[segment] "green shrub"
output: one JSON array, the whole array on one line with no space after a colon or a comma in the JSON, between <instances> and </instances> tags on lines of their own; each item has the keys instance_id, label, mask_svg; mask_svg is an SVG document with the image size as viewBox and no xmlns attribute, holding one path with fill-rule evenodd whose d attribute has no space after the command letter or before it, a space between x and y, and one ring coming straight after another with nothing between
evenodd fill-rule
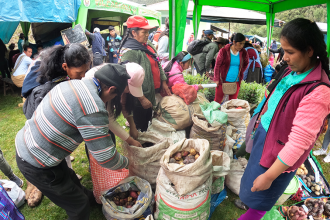
<instances>
[{"instance_id":1,"label":"green shrub","mask_svg":"<svg viewBox=\"0 0 330 220\"><path fill-rule=\"evenodd\" d=\"M184 75L184 79L187 84L189 85L193 85L198 84L196 85L203 84L215 83L203 75L198 74L195 76L188 74L186 75ZM214 101L215 95L215 88L205 88L205 89L198 91L204 94L207 99L211 102L212 101Z\"/></svg>"},{"instance_id":2,"label":"green shrub","mask_svg":"<svg viewBox=\"0 0 330 220\"><path fill-rule=\"evenodd\" d=\"M264 96L266 87L264 84L264 86L255 82L251 83L247 83L244 81L242 81L239 92L238 97L238 99L246 100L247 101L251 104L257 104L261 102Z\"/></svg>"}]
</instances>

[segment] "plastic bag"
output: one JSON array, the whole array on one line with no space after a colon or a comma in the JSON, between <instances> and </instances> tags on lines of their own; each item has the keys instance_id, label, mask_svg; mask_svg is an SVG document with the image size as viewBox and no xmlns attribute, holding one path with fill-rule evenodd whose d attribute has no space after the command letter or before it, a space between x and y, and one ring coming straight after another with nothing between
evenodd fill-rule
<instances>
[{"instance_id":1,"label":"plastic bag","mask_svg":"<svg viewBox=\"0 0 330 220\"><path fill-rule=\"evenodd\" d=\"M125 169L117 170L111 170L103 167L99 165L95 158L90 154L89 153L90 159L91 174L93 185L93 192L95 199L97 203L101 204L101 193L108 189L113 187L115 186L129 175L129 170Z\"/></svg>"},{"instance_id":2,"label":"plastic bag","mask_svg":"<svg viewBox=\"0 0 330 220\"><path fill-rule=\"evenodd\" d=\"M190 132L190 138L193 139L205 139L209 141L211 151L212 150L223 150L225 144L226 132L227 125L225 124L214 127L210 126L209 122L206 119L204 115L196 114L194 114L192 118L192 119L194 123Z\"/></svg>"},{"instance_id":3,"label":"plastic bag","mask_svg":"<svg viewBox=\"0 0 330 220\"><path fill-rule=\"evenodd\" d=\"M197 96L197 92L195 88L193 86L183 83L178 83L173 86L172 87L172 92L176 95L182 98L185 102L188 105L196 100Z\"/></svg>"},{"instance_id":4,"label":"plastic bag","mask_svg":"<svg viewBox=\"0 0 330 220\"><path fill-rule=\"evenodd\" d=\"M226 189L223 189L220 193L214 194L211 196L211 201L210 214L209 219L211 219L212 215L215 210L222 202L226 198L227 194L227 193Z\"/></svg>"},{"instance_id":5,"label":"plastic bag","mask_svg":"<svg viewBox=\"0 0 330 220\"><path fill-rule=\"evenodd\" d=\"M0 201L1 199L0 214L1 212L0 219L2 220L6 220L10 219L17 220L23 220L25 219L23 215L12 200L2 185L0 183ZM24 199L23 200L24 202Z\"/></svg>"},{"instance_id":6,"label":"plastic bag","mask_svg":"<svg viewBox=\"0 0 330 220\"><path fill-rule=\"evenodd\" d=\"M184 139L175 144L170 146L162 157L160 163L166 175L174 185L176 190L179 195L184 195L192 191L198 187L205 182L205 180L209 178L213 171L212 161L210 151L210 147L208 141L204 139ZM183 150L190 151L193 147L200 155L197 160L193 163L185 165L181 165L176 163L169 163L170 157L175 153Z\"/></svg>"},{"instance_id":7,"label":"plastic bag","mask_svg":"<svg viewBox=\"0 0 330 220\"><path fill-rule=\"evenodd\" d=\"M273 206L271 210L267 212L266 213L262 219L260 220L282 220L284 219L280 213L277 208L277 206Z\"/></svg>"},{"instance_id":8,"label":"plastic bag","mask_svg":"<svg viewBox=\"0 0 330 220\"><path fill-rule=\"evenodd\" d=\"M208 219L210 210L210 206L211 194L210 190L212 179L212 175L205 181L192 191L188 192L184 195L180 196L173 186L172 183L166 175L162 167L157 178L157 185L155 198L156 200L156 206L155 219L175 219L196 220L194 219L204 220Z\"/></svg>"},{"instance_id":9,"label":"plastic bag","mask_svg":"<svg viewBox=\"0 0 330 220\"><path fill-rule=\"evenodd\" d=\"M2 188L8 189L8 191L6 190L7 193L11 199L15 204L18 208L19 207L25 203L25 193L15 182L7 180L2 180L4 179L0 180L0 184L4 187Z\"/></svg>"},{"instance_id":10,"label":"plastic bag","mask_svg":"<svg viewBox=\"0 0 330 220\"><path fill-rule=\"evenodd\" d=\"M150 185L147 181L135 176L133 176L125 179L120 182L117 186L110 189L102 193L101 199L103 206L102 210L107 220L124 219L139 219L142 217L146 217L153 213L153 206L154 202L152 190ZM140 193L135 204L130 208L126 208L122 206L116 206L111 200L116 193L130 191L128 190L140 191Z\"/></svg>"},{"instance_id":11,"label":"plastic bag","mask_svg":"<svg viewBox=\"0 0 330 220\"><path fill-rule=\"evenodd\" d=\"M226 124L228 119L228 115L224 112L220 111L220 109L221 105L218 103L214 101L213 101L210 103L201 104L200 106L204 116L211 125L215 127L224 124Z\"/></svg>"}]
</instances>

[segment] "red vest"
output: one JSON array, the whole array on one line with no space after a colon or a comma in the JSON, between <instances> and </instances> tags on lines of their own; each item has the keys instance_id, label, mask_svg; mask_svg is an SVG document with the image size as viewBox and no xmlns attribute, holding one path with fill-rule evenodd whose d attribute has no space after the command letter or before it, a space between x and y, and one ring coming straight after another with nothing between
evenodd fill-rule
<instances>
[{"instance_id":1,"label":"red vest","mask_svg":"<svg viewBox=\"0 0 330 220\"><path fill-rule=\"evenodd\" d=\"M310 74L309 74L299 83L293 86L284 94L279 103L275 111L272 119L270 123L268 131L266 135L262 156L260 161L260 165L267 168L270 168L277 158L278 154L282 150L284 146L288 141L288 137L291 131L296 112L299 106L300 101L309 93L314 89L317 84L324 83L329 84L329 79L322 67L321 63L315 67ZM313 143L304 153L293 166L289 167L286 171L292 171L297 169L307 158L309 153L313 147L315 143ZM289 68L289 70L285 73L283 77L285 77L293 71ZM322 130L320 127L320 131L317 136L316 141L319 136ZM265 105L264 106L260 112L262 112ZM269 95L268 99L272 95Z\"/></svg>"}]
</instances>

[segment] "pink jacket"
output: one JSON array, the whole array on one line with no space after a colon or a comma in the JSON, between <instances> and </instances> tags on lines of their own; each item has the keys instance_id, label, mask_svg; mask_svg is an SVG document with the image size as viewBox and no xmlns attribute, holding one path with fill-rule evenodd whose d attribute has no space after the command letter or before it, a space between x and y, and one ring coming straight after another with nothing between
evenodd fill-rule
<instances>
[{"instance_id":1,"label":"pink jacket","mask_svg":"<svg viewBox=\"0 0 330 220\"><path fill-rule=\"evenodd\" d=\"M169 78L168 83L168 87L170 88L176 84L179 83L186 83L182 74L178 74L178 75L173 76ZM174 63L170 72L169 71L169 76L170 76L177 73L182 73L183 71L182 67L180 66L178 62L174 62ZM162 66L164 69L166 66L170 61L167 61ZM198 85L192 85L196 90L197 92L198 90Z\"/></svg>"}]
</instances>

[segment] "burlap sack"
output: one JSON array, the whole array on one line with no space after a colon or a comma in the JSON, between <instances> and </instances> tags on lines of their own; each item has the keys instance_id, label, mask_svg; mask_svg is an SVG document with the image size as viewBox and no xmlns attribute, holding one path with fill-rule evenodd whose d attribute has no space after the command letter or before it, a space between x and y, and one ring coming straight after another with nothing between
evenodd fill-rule
<instances>
[{"instance_id":1,"label":"burlap sack","mask_svg":"<svg viewBox=\"0 0 330 220\"><path fill-rule=\"evenodd\" d=\"M241 179L243 175L247 164L247 160L244 158L240 158L237 160L233 160L230 165L230 170L228 174L225 178L225 183L226 185L231 191L237 195L239 195L241 180Z\"/></svg>"},{"instance_id":2,"label":"burlap sack","mask_svg":"<svg viewBox=\"0 0 330 220\"><path fill-rule=\"evenodd\" d=\"M123 147L127 157L129 160L129 176L137 176L148 181L154 189L155 188L156 180L160 167L160 159L170 145L170 140L167 138L165 138L159 134L154 132L139 132L138 141L142 144L148 142L155 144L150 147L142 148L134 146L131 146L124 142Z\"/></svg>"},{"instance_id":3,"label":"burlap sack","mask_svg":"<svg viewBox=\"0 0 330 220\"><path fill-rule=\"evenodd\" d=\"M172 126L164 122L162 122L158 120L155 118L153 118L152 121L151 125L149 126L147 131L156 133L164 137L164 138L168 138L172 143L175 143L185 138L186 138L186 134L185 130L176 131Z\"/></svg>"},{"instance_id":4,"label":"burlap sack","mask_svg":"<svg viewBox=\"0 0 330 220\"><path fill-rule=\"evenodd\" d=\"M199 93L196 100L188 106L183 100L183 99L175 95L163 97L158 106L158 110L156 113L158 121L159 120L167 123L177 130L183 130L193 124L192 117L194 113L202 114L201 108L200 108L199 104L202 104L208 101Z\"/></svg>"},{"instance_id":5,"label":"burlap sack","mask_svg":"<svg viewBox=\"0 0 330 220\"><path fill-rule=\"evenodd\" d=\"M227 113L228 117L228 123L238 129L242 134L243 138L245 138L246 130L247 127L250 120L250 115L249 110L250 112L250 106L248 102L244 100L236 99L232 99L232 100L225 102L221 107L221 111ZM242 109L230 109L228 108L232 106L242 107Z\"/></svg>"},{"instance_id":6,"label":"burlap sack","mask_svg":"<svg viewBox=\"0 0 330 220\"><path fill-rule=\"evenodd\" d=\"M166 175L174 185L174 189L175 188L179 195L184 195L192 191L201 185L209 178L213 171L212 160L210 152L210 147L208 141L204 139L183 139L175 144L170 146L162 157L160 163ZM190 151L193 147L200 155L198 159L193 163L185 165L182 165L174 163L169 163L170 157L177 152L183 150Z\"/></svg>"},{"instance_id":7,"label":"burlap sack","mask_svg":"<svg viewBox=\"0 0 330 220\"><path fill-rule=\"evenodd\" d=\"M212 150L211 153L213 169L212 176L213 176L212 187L212 194L216 194L221 192L224 188L224 178L228 173L230 169L230 159L227 153L220 151L216 150Z\"/></svg>"},{"instance_id":8,"label":"burlap sack","mask_svg":"<svg viewBox=\"0 0 330 220\"><path fill-rule=\"evenodd\" d=\"M219 126L213 127L212 127L206 119L204 115L195 113L192 118L194 124L193 125L190 134L190 138L193 139L205 139L209 141L211 151L212 150L218 150L222 151L224 148L225 143L224 143L226 136L226 129L227 125L225 124Z\"/></svg>"}]
</instances>

